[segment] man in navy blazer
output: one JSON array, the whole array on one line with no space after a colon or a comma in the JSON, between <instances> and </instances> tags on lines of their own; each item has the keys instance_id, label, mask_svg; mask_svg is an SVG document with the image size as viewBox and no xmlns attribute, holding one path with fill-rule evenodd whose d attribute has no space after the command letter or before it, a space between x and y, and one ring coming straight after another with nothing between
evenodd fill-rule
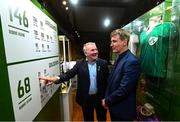
<instances>
[{"instance_id":1,"label":"man in navy blazer","mask_svg":"<svg viewBox=\"0 0 180 122\"><path fill-rule=\"evenodd\" d=\"M138 59L132 54L128 48L129 37L129 33L123 29L118 29L111 32L111 45L113 52L118 54L118 57L110 74L108 78L108 84L105 97L102 101L102 106L103 104L104 108L109 108L111 119L113 121L131 121L136 119L136 92L137 80L139 79L140 71L140 67Z\"/></svg>"},{"instance_id":2,"label":"man in navy blazer","mask_svg":"<svg viewBox=\"0 0 180 122\"><path fill-rule=\"evenodd\" d=\"M84 44L83 50L86 57L85 59L78 60L72 69L71 69L65 73L57 77L40 77L40 79L45 80L46 85L54 83L57 84L62 82L67 81L71 78L73 78L76 74L78 79L77 83L77 87L76 100L79 105L81 105L83 113L84 119L86 121L94 121L94 109L96 110L97 116L98 121L106 121L106 109L104 109L101 103L101 101L105 96L105 92L107 84L108 70L108 66L106 61L99 58L98 57L98 51L95 43L91 42L87 42L89 43Z\"/></svg>"}]
</instances>

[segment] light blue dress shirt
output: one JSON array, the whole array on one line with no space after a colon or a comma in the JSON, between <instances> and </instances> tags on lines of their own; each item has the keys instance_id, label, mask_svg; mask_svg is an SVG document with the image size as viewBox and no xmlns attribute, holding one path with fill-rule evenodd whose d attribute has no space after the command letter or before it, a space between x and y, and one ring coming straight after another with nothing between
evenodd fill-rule
<instances>
[{"instance_id":1,"label":"light blue dress shirt","mask_svg":"<svg viewBox=\"0 0 180 122\"><path fill-rule=\"evenodd\" d=\"M97 67L96 69L97 65L96 62L91 62L93 63L88 63L88 67L90 78L90 82L89 95L96 94L97 92L97 78L96 80L97 76L97 69L96 71Z\"/></svg>"}]
</instances>

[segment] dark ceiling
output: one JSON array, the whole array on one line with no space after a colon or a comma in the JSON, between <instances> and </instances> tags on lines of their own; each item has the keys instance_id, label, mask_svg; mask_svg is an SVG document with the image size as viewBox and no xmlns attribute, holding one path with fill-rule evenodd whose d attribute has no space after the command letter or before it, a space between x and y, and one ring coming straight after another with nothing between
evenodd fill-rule
<instances>
[{"instance_id":1,"label":"dark ceiling","mask_svg":"<svg viewBox=\"0 0 180 122\"><path fill-rule=\"evenodd\" d=\"M67 5L65 5L69 7L68 11L65 10L65 6L62 3L63 0L38 0L51 15L56 19L58 24L59 34L63 34L67 35L70 39L73 39L81 41L90 41L105 40L109 40L109 33L114 29L122 27L135 19L146 12L159 4L165 0L79 0L78 4L75 6L70 3L70 0L65 0L67 1ZM106 28L102 25L104 17L105 18L108 17L111 19L111 23L110 27ZM79 35L80 37L77 36Z\"/></svg>"}]
</instances>

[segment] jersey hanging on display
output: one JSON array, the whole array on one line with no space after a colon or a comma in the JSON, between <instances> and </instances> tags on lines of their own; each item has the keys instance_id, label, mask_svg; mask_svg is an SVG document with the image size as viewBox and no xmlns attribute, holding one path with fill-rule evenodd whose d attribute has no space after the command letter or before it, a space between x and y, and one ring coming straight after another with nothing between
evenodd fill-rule
<instances>
[{"instance_id":1,"label":"jersey hanging on display","mask_svg":"<svg viewBox=\"0 0 180 122\"><path fill-rule=\"evenodd\" d=\"M139 42L139 40L138 35L137 35L134 33L133 32L130 36L130 38L129 42L128 47L133 54L136 55L137 51L137 45Z\"/></svg>"},{"instance_id":2,"label":"jersey hanging on display","mask_svg":"<svg viewBox=\"0 0 180 122\"><path fill-rule=\"evenodd\" d=\"M142 72L145 74L156 77L164 78L166 77L167 69L167 58L169 46L169 41L174 41L173 36L175 35L176 31L175 25L173 23L167 22L166 23L160 24L154 27L151 32L147 33L148 32L143 31L140 36L140 42L141 50L140 59Z\"/></svg>"}]
</instances>

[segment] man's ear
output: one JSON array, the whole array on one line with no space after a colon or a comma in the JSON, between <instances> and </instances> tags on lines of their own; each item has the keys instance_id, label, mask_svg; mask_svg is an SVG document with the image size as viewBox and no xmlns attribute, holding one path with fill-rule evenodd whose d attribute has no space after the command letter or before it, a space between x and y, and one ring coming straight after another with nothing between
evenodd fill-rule
<instances>
[{"instance_id":1,"label":"man's ear","mask_svg":"<svg viewBox=\"0 0 180 122\"><path fill-rule=\"evenodd\" d=\"M127 46L128 44L128 42L126 38L123 42L123 46Z\"/></svg>"}]
</instances>

